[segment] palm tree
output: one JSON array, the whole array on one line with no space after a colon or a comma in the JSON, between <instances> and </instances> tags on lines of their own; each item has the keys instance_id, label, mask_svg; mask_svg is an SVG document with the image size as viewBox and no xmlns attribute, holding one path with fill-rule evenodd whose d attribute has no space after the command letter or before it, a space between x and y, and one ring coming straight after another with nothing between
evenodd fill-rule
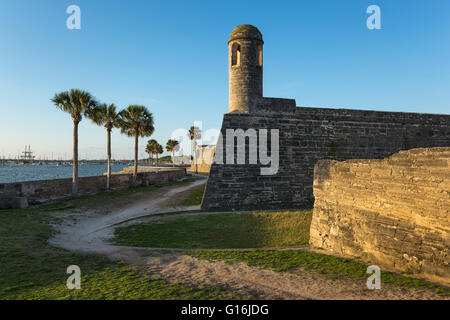
<instances>
[{"instance_id":1,"label":"palm tree","mask_svg":"<svg viewBox=\"0 0 450 320\"><path fill-rule=\"evenodd\" d=\"M153 154L151 150L147 144L145 151L145 152L149 154L149 164L152 164L153 162Z\"/></svg>"},{"instance_id":2,"label":"palm tree","mask_svg":"<svg viewBox=\"0 0 450 320\"><path fill-rule=\"evenodd\" d=\"M84 115L98 104L89 92L77 89L72 89L68 91L57 93L51 100L57 108L70 114L73 121L73 171L72 194L76 195L78 191L78 126Z\"/></svg>"},{"instance_id":3,"label":"palm tree","mask_svg":"<svg viewBox=\"0 0 450 320\"><path fill-rule=\"evenodd\" d=\"M108 105L106 104L102 104L90 110L87 115L92 121L98 125L102 125L106 128L107 134L107 183L106 188L108 189L110 188L111 166L111 132L113 128L118 128L120 125L120 114L116 110L116 106L113 104Z\"/></svg>"},{"instance_id":4,"label":"palm tree","mask_svg":"<svg viewBox=\"0 0 450 320\"><path fill-rule=\"evenodd\" d=\"M146 152L152 155L152 163L153 161L153 155L156 155L157 160L156 163L158 166L158 155L162 153L163 153L163 148L156 140L152 139L148 141L146 149Z\"/></svg>"},{"instance_id":5,"label":"palm tree","mask_svg":"<svg viewBox=\"0 0 450 320\"><path fill-rule=\"evenodd\" d=\"M136 182L138 163L138 140L139 136L144 137L153 135L154 130L154 126L153 115L148 110L145 106L137 105L130 105L124 110L120 112L121 118L120 122L121 132L125 134L130 137L135 137L134 156L134 167L133 176L134 182Z\"/></svg>"},{"instance_id":6,"label":"palm tree","mask_svg":"<svg viewBox=\"0 0 450 320\"><path fill-rule=\"evenodd\" d=\"M158 144L156 140L152 139L147 142L147 143L145 151L151 156L151 164L155 163L154 162L153 159L153 155L156 153L157 145Z\"/></svg>"},{"instance_id":7,"label":"palm tree","mask_svg":"<svg viewBox=\"0 0 450 320\"><path fill-rule=\"evenodd\" d=\"M169 139L166 144L166 149L167 151L172 153L172 160L173 166L175 165L174 160L174 152L179 150L179 143L178 141L173 139Z\"/></svg>"},{"instance_id":8,"label":"palm tree","mask_svg":"<svg viewBox=\"0 0 450 320\"><path fill-rule=\"evenodd\" d=\"M191 126L189 130L187 135L188 137L192 142L193 155L193 159L195 164L196 173L198 173L195 148L196 144L196 140L200 139L201 137L201 129L195 126Z\"/></svg>"}]
</instances>

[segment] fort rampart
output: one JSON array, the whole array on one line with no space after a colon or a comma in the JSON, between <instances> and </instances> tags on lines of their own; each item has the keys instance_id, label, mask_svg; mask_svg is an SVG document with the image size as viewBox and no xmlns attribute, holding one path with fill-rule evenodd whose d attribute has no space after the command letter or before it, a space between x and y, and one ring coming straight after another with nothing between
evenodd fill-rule
<instances>
[{"instance_id":1,"label":"fort rampart","mask_svg":"<svg viewBox=\"0 0 450 320\"><path fill-rule=\"evenodd\" d=\"M378 265L383 269L410 273L449 285L450 261L448 256L450 244L450 148L434 148L403 151L382 160L350 160L343 162L322 160L317 163L314 174L314 192L315 200L310 239L311 245L348 257L359 257L365 262Z\"/></svg>"},{"instance_id":2,"label":"fort rampart","mask_svg":"<svg viewBox=\"0 0 450 320\"><path fill-rule=\"evenodd\" d=\"M224 115L221 132L225 136L227 129L256 129L279 129L279 171L273 175L260 175L261 164L248 164L249 141L246 139L246 164L214 163L211 168L210 174L202 206L203 210L216 211L235 210L312 208L314 203L313 188L314 165L321 159L345 160L350 159L380 159L391 155L401 150L424 147L450 147L450 115L370 111L343 109L311 108L299 107L283 112L277 104L272 113L267 105L265 111L257 114L245 113L229 113ZM227 150L226 139L223 139L222 149L225 160Z\"/></svg>"}]
</instances>

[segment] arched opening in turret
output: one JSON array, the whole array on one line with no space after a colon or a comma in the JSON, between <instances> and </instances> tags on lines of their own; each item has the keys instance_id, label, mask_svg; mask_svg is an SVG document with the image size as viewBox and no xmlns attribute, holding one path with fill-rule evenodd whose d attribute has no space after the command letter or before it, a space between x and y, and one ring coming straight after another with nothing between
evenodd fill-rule
<instances>
[{"instance_id":1,"label":"arched opening in turret","mask_svg":"<svg viewBox=\"0 0 450 320\"><path fill-rule=\"evenodd\" d=\"M241 52L240 51L240 47L239 43L234 43L232 46L232 60L231 62L232 66L240 65L240 56Z\"/></svg>"},{"instance_id":2,"label":"arched opening in turret","mask_svg":"<svg viewBox=\"0 0 450 320\"><path fill-rule=\"evenodd\" d=\"M263 45L259 44L258 43L256 53L256 57L257 65L261 67L262 67L263 62L262 51L262 46Z\"/></svg>"}]
</instances>

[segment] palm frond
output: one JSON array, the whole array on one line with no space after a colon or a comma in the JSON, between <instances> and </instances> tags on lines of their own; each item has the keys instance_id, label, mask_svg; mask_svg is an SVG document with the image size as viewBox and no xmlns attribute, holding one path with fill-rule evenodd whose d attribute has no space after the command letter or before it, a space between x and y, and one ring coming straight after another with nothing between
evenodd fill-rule
<instances>
[{"instance_id":1,"label":"palm frond","mask_svg":"<svg viewBox=\"0 0 450 320\"><path fill-rule=\"evenodd\" d=\"M169 151L167 152L178 151L179 147L179 143L178 141L173 139L169 139L166 144L166 150Z\"/></svg>"},{"instance_id":2,"label":"palm frond","mask_svg":"<svg viewBox=\"0 0 450 320\"><path fill-rule=\"evenodd\" d=\"M153 134L154 130L154 126L153 115L148 110L145 106L137 105L130 105L124 110L120 113L120 120L118 125L121 129L121 132L129 136L134 136L138 135L142 137L149 136Z\"/></svg>"},{"instance_id":3,"label":"palm frond","mask_svg":"<svg viewBox=\"0 0 450 320\"><path fill-rule=\"evenodd\" d=\"M92 96L89 92L78 89L72 89L69 91L64 91L56 94L51 100L57 108L70 114L74 122L78 122L82 120L82 115L86 115L91 112L92 109L96 107L98 103Z\"/></svg>"},{"instance_id":4,"label":"palm frond","mask_svg":"<svg viewBox=\"0 0 450 320\"><path fill-rule=\"evenodd\" d=\"M201 138L201 129L196 126L191 126L188 132L187 136L188 136L190 140L197 140Z\"/></svg>"}]
</instances>

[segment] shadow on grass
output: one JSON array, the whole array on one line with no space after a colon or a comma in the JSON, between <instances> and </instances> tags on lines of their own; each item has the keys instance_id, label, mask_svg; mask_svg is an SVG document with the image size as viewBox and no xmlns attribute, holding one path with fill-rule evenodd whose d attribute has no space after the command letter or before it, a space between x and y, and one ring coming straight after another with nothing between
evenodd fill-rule
<instances>
[{"instance_id":1,"label":"shadow on grass","mask_svg":"<svg viewBox=\"0 0 450 320\"><path fill-rule=\"evenodd\" d=\"M238 214L221 214L181 215L161 216L156 218L151 222L116 229L115 244L121 245L147 247L162 248L224 249L233 248L260 248L294 246L307 244L309 240L309 227L311 222L312 212L308 211L266 212L261 212Z\"/></svg>"},{"instance_id":2,"label":"shadow on grass","mask_svg":"<svg viewBox=\"0 0 450 320\"><path fill-rule=\"evenodd\" d=\"M295 271L296 268L301 268L305 270L313 271L325 278L334 280L341 279L345 280L349 279L363 281L367 279L367 265L346 259L333 256L300 250L284 250L280 251L270 250L252 250L250 251L206 251L186 252L186 254L202 259L213 261L221 260L225 260L229 263L244 262L250 266L267 268L279 272L286 272ZM381 278L383 284L389 284L402 287L412 287L422 289L430 289L443 296L449 296L450 292L449 288L409 277L389 272L382 272Z\"/></svg>"}]
</instances>

